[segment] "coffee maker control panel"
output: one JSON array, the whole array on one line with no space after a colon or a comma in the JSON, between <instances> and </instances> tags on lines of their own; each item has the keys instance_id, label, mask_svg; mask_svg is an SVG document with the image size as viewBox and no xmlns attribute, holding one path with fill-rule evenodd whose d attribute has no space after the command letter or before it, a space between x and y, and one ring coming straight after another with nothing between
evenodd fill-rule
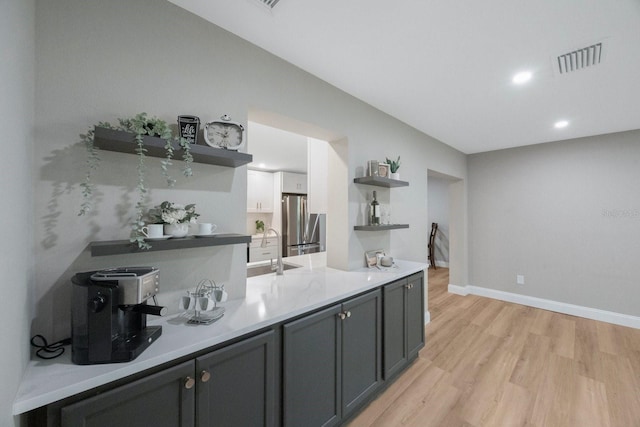
<instances>
[{"instance_id":1,"label":"coffee maker control panel","mask_svg":"<svg viewBox=\"0 0 640 427\"><path fill-rule=\"evenodd\" d=\"M123 305L131 305L140 304L159 293L159 270L154 267L120 267L99 271L92 275L91 279L95 281L116 281L122 292L119 303Z\"/></svg>"},{"instance_id":2,"label":"coffee maker control panel","mask_svg":"<svg viewBox=\"0 0 640 427\"><path fill-rule=\"evenodd\" d=\"M142 278L142 282L140 288L140 295L139 300L144 301L154 296L158 293L159 289L159 276L156 272L155 274L144 276Z\"/></svg>"}]
</instances>

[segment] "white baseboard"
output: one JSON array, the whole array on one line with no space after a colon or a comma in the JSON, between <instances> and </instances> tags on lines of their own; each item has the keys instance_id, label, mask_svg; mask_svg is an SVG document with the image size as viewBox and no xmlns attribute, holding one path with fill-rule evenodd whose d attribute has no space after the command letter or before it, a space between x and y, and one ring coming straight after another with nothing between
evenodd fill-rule
<instances>
[{"instance_id":1,"label":"white baseboard","mask_svg":"<svg viewBox=\"0 0 640 427\"><path fill-rule=\"evenodd\" d=\"M449 262L447 261L437 261L436 259L435 265L436 267L449 268Z\"/></svg>"},{"instance_id":2,"label":"white baseboard","mask_svg":"<svg viewBox=\"0 0 640 427\"><path fill-rule=\"evenodd\" d=\"M604 322L640 329L640 317L593 308L564 303L546 299L475 286L470 285L466 286L461 286L448 284L448 292L464 296L471 294L538 308Z\"/></svg>"},{"instance_id":3,"label":"white baseboard","mask_svg":"<svg viewBox=\"0 0 640 427\"><path fill-rule=\"evenodd\" d=\"M450 284L448 286L448 292L451 293L463 296L465 296L469 294L469 289L468 291L469 286L461 286Z\"/></svg>"}]
</instances>

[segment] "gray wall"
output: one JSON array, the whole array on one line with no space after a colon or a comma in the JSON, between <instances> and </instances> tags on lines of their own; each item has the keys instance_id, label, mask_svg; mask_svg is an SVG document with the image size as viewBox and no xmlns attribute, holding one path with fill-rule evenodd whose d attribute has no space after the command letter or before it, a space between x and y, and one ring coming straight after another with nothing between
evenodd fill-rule
<instances>
[{"instance_id":1,"label":"gray wall","mask_svg":"<svg viewBox=\"0 0 640 427\"><path fill-rule=\"evenodd\" d=\"M0 223L4 224L3 237L0 241L2 283L0 287L0 300L4 301L0 316L0 336L3 340L0 355L0 377L2 381L0 388L0 426L19 425L18 419L11 416L11 407L25 366L29 357L29 336L32 313L29 290L33 282L33 262L32 243L33 233L31 160L33 143L35 40L35 2L28 0L3 0L0 9L0 95L0 128L4 129L2 167L3 182L0 186L0 199L6 204L0 212Z\"/></svg>"},{"instance_id":2,"label":"gray wall","mask_svg":"<svg viewBox=\"0 0 640 427\"><path fill-rule=\"evenodd\" d=\"M469 245L472 256L469 266L470 284L483 287L537 297L636 316L640 315L640 272L638 268L640 233L640 131L627 132L472 155L468 157L469 177ZM525 286L516 285L516 274L525 275Z\"/></svg>"},{"instance_id":3,"label":"gray wall","mask_svg":"<svg viewBox=\"0 0 640 427\"><path fill-rule=\"evenodd\" d=\"M176 296L206 276L226 284L232 298L244 295L246 250L240 245L226 248L145 254L134 257L89 257L86 245L93 240L126 238L135 200L135 157L102 151L102 165L94 180L98 185L98 207L88 219L75 216L82 199L78 186L84 176L85 152L77 136L97 122L144 111L173 123L178 114L195 114L208 121L226 113L245 124L252 110L266 111L318 127L347 142L343 206L346 239L334 243L335 254L345 253L345 268L363 267L363 251L383 247L399 258L426 261L427 167L458 177L466 177L466 156L419 132L318 79L211 24L167 2L150 0L40 0L37 4L37 50L35 164L35 244L36 278L33 297L38 310L32 331L59 337L69 334L69 280L74 272L113 265L152 264L161 268L161 303L174 308ZM193 179L179 179L175 189L166 189L158 172L149 176L151 204L167 200L196 203L202 218L216 223L221 231L243 232L246 226L246 168L232 169L196 164ZM393 190L379 189L380 199L393 204L394 221L410 223L411 229L379 233L354 232L352 226L363 221L357 214L374 187L356 186L352 180L369 159L403 156L402 175L412 186ZM184 52L192 53L194 61L184 61Z\"/></svg>"}]
</instances>

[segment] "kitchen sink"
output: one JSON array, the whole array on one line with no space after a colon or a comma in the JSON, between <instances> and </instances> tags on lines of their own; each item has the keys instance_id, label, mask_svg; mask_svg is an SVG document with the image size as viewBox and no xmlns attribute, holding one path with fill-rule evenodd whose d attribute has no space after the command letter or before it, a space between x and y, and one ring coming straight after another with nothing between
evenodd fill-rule
<instances>
[{"instance_id":1,"label":"kitchen sink","mask_svg":"<svg viewBox=\"0 0 640 427\"><path fill-rule=\"evenodd\" d=\"M275 271L271 269L271 265L269 263L265 264L253 265L247 267L247 277L251 277L273 273L275 274ZM302 267L294 264L286 263L286 261L283 265L283 270L288 270Z\"/></svg>"}]
</instances>

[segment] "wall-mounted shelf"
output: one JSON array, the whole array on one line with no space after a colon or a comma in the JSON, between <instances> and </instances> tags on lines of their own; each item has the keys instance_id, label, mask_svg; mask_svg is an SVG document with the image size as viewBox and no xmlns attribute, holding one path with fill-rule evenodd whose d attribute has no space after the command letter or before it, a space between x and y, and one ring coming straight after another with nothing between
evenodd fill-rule
<instances>
[{"instance_id":1,"label":"wall-mounted shelf","mask_svg":"<svg viewBox=\"0 0 640 427\"><path fill-rule=\"evenodd\" d=\"M189 236L182 238L171 238L167 240L153 241L149 242L151 249L139 249L137 245L127 240L98 241L90 243L91 257L99 256L141 253L159 251L182 249L216 246L251 243L251 235L232 234L218 234L211 237L197 237Z\"/></svg>"},{"instance_id":2,"label":"wall-mounted shelf","mask_svg":"<svg viewBox=\"0 0 640 427\"><path fill-rule=\"evenodd\" d=\"M409 224L389 224L385 225L368 225L354 226L354 230L359 231L382 231L398 229L404 229L409 228Z\"/></svg>"},{"instance_id":3,"label":"wall-mounted shelf","mask_svg":"<svg viewBox=\"0 0 640 427\"><path fill-rule=\"evenodd\" d=\"M230 167L235 168L252 162L252 155L232 150L211 147L204 145L195 145L191 144L191 153L195 163L200 163ZM129 132L114 130L96 126L95 128L94 143L97 148L104 150L134 154L137 147L134 134ZM167 141L158 137L144 136L143 139L147 156L164 158L166 154L164 147ZM181 159L180 148L178 143L172 143L176 151L174 158Z\"/></svg>"},{"instance_id":4,"label":"wall-mounted shelf","mask_svg":"<svg viewBox=\"0 0 640 427\"><path fill-rule=\"evenodd\" d=\"M409 186L409 182L397 180L384 177L372 176L366 176L364 177L355 178L354 181L355 183L375 186L389 188L398 187Z\"/></svg>"}]
</instances>

